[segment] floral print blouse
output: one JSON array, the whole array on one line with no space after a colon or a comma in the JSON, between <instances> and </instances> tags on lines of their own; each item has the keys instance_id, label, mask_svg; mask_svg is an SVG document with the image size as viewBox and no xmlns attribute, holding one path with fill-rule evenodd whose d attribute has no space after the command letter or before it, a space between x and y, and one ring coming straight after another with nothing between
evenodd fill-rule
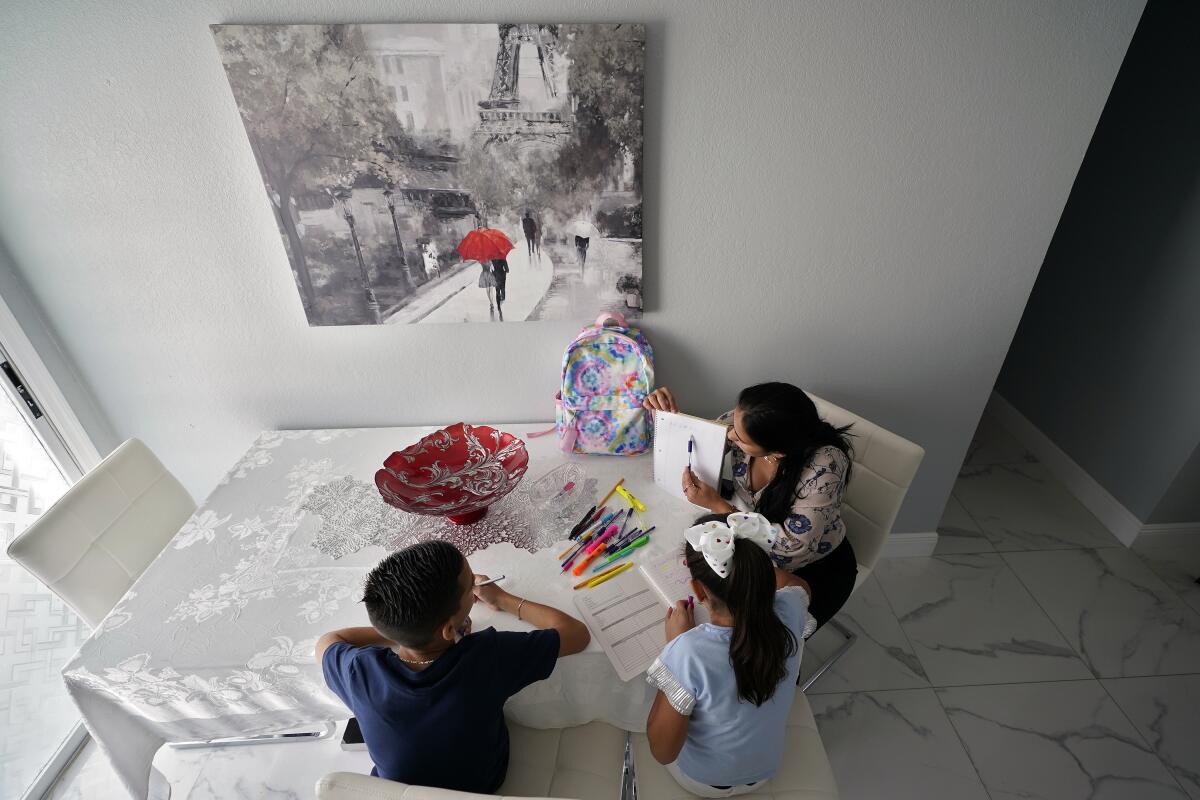
<instances>
[{"instance_id":1,"label":"floral print blouse","mask_svg":"<svg viewBox=\"0 0 1200 800\"><path fill-rule=\"evenodd\" d=\"M771 554L773 561L782 569L793 571L826 556L845 539L845 526L840 512L845 488L845 476L850 463L847 455L839 448L827 446L816 450L800 475L789 514L782 523L773 523L778 535ZM752 493L749 484L750 458L737 447L731 447L729 455L734 490L729 502L741 511L755 512L765 486ZM732 425L732 411L718 420Z\"/></svg>"}]
</instances>

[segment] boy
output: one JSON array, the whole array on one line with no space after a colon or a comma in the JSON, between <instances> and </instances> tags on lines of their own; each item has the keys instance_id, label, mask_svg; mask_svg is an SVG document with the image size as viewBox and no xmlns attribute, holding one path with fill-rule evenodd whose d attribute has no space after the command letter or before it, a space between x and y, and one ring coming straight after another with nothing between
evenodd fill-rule
<instances>
[{"instance_id":1,"label":"boy","mask_svg":"<svg viewBox=\"0 0 1200 800\"><path fill-rule=\"evenodd\" d=\"M509 757L508 733L502 711L508 697L552 673L557 658L581 652L591 639L583 623L558 610L510 595L495 584L476 587L487 576L473 575L465 558L452 544L437 540L416 544L388 556L368 574L363 599L372 627L348 628L327 633L318 639L315 650L327 683L357 717L374 766L371 774L405 783L480 793L494 793L504 781ZM469 613L476 599L540 628L530 633L499 632L491 628L472 634Z\"/></svg>"}]
</instances>

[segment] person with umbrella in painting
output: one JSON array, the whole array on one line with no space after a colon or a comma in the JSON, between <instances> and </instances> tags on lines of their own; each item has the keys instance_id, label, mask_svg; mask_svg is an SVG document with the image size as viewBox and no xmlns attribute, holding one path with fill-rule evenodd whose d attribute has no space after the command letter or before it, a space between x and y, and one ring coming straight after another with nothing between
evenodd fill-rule
<instances>
[{"instance_id":1,"label":"person with umbrella in painting","mask_svg":"<svg viewBox=\"0 0 1200 800\"><path fill-rule=\"evenodd\" d=\"M485 283L492 282L495 288L496 309L502 314L502 304L506 296L506 284L509 268L506 257L515 247L503 232L493 228L477 228L466 235L456 248L463 260L474 260L484 265L491 263L491 281L487 281L482 275L480 279L480 286L486 288Z\"/></svg>"}]
</instances>

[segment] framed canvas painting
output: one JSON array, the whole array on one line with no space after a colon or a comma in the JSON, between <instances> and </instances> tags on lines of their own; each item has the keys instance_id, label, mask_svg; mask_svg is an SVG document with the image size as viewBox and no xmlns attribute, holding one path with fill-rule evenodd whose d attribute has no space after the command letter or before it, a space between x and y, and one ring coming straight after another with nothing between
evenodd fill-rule
<instances>
[{"instance_id":1,"label":"framed canvas painting","mask_svg":"<svg viewBox=\"0 0 1200 800\"><path fill-rule=\"evenodd\" d=\"M644 27L626 24L217 25L211 28L280 233L309 325L337 325L592 319L605 310L640 318L642 305L642 179Z\"/></svg>"}]
</instances>

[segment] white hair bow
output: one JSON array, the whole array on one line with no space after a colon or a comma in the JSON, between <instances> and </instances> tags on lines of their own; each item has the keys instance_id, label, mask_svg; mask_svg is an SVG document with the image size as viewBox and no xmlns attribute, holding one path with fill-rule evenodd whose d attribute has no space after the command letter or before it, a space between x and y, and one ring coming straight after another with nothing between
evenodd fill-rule
<instances>
[{"instance_id":1,"label":"white hair bow","mask_svg":"<svg viewBox=\"0 0 1200 800\"><path fill-rule=\"evenodd\" d=\"M696 551L701 553L708 564L718 576L724 579L728 576L729 565L734 556L736 539L749 539L769 554L777 537L777 531L761 513L739 513L729 515L726 522L712 521L693 526L685 531L685 539Z\"/></svg>"}]
</instances>

